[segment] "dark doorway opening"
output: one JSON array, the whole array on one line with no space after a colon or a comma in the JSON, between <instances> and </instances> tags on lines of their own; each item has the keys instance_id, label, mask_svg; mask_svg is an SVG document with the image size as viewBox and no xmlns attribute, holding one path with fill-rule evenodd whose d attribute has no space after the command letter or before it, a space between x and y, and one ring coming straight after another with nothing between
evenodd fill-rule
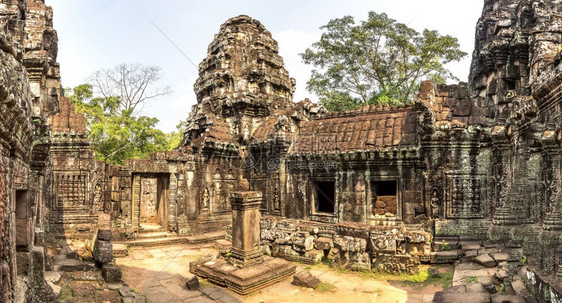
<instances>
[{"instance_id":1,"label":"dark doorway opening","mask_svg":"<svg viewBox=\"0 0 562 303\"><path fill-rule=\"evenodd\" d=\"M397 212L397 184L396 180L390 180L388 181L375 181L371 182L371 186L373 201L372 200L373 208L373 215L384 215L388 213L395 215Z\"/></svg>"},{"instance_id":2,"label":"dark doorway opening","mask_svg":"<svg viewBox=\"0 0 562 303\"><path fill-rule=\"evenodd\" d=\"M334 213L335 207L335 182L329 181L320 181L315 183L316 196L315 203L315 211L318 212L330 213Z\"/></svg>"},{"instance_id":3,"label":"dark doorway opening","mask_svg":"<svg viewBox=\"0 0 562 303\"><path fill-rule=\"evenodd\" d=\"M28 202L27 195L27 191L23 190L16 190L15 196L16 200L16 249L19 251L28 251L31 244L31 225L30 206Z\"/></svg>"}]
</instances>

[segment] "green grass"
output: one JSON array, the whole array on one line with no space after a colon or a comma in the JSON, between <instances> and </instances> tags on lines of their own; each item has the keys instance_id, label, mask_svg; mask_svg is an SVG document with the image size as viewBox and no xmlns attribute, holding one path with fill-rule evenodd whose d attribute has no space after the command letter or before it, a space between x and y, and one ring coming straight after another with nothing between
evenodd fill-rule
<instances>
[{"instance_id":1,"label":"green grass","mask_svg":"<svg viewBox=\"0 0 562 303\"><path fill-rule=\"evenodd\" d=\"M478 278L475 276L468 276L464 278L467 282L468 283L478 283Z\"/></svg>"},{"instance_id":2,"label":"green grass","mask_svg":"<svg viewBox=\"0 0 562 303\"><path fill-rule=\"evenodd\" d=\"M438 275L433 275L429 274L429 270L432 268L428 265L420 265L418 273L403 277L402 282L418 288L422 288L431 284L438 285L445 289L451 286L453 274L454 273L452 268L447 268L446 272L442 272ZM441 267L436 267L436 269L443 268Z\"/></svg>"},{"instance_id":3,"label":"green grass","mask_svg":"<svg viewBox=\"0 0 562 303\"><path fill-rule=\"evenodd\" d=\"M59 302L65 302L68 300L72 299L73 295L72 288L67 284L62 287L59 294L58 299Z\"/></svg>"},{"instance_id":4,"label":"green grass","mask_svg":"<svg viewBox=\"0 0 562 303\"><path fill-rule=\"evenodd\" d=\"M331 260L324 258L321 263L311 267L320 270L330 270L342 273L343 274L354 274L359 276L366 280L393 281L401 282L417 288L422 288L428 285L433 284L441 285L443 289L450 287L452 282L453 272L452 267L447 266L445 271L441 270L442 272L438 275L434 276L430 274L430 269L434 268L438 270L446 266L440 266L420 265L418 271L414 273L401 273L393 274L384 272L364 270L360 271L355 271L340 267L330 267Z\"/></svg>"},{"instance_id":5,"label":"green grass","mask_svg":"<svg viewBox=\"0 0 562 303\"><path fill-rule=\"evenodd\" d=\"M443 238L441 245L441 251L447 251L451 250L451 246L448 243L447 244Z\"/></svg>"},{"instance_id":6,"label":"green grass","mask_svg":"<svg viewBox=\"0 0 562 303\"><path fill-rule=\"evenodd\" d=\"M498 293L502 293L505 292L505 285L503 284L501 284L498 290Z\"/></svg>"},{"instance_id":7,"label":"green grass","mask_svg":"<svg viewBox=\"0 0 562 303\"><path fill-rule=\"evenodd\" d=\"M335 288L335 286L331 284L324 282L320 282L318 285L316 290L323 293L326 292L327 292Z\"/></svg>"}]
</instances>

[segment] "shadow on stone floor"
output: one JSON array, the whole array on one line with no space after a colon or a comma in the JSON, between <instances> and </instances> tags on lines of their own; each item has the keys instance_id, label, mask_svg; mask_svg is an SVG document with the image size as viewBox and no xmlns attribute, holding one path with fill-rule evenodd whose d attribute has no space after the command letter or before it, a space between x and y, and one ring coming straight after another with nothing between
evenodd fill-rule
<instances>
[{"instance_id":1,"label":"shadow on stone floor","mask_svg":"<svg viewBox=\"0 0 562 303\"><path fill-rule=\"evenodd\" d=\"M228 291L221 288L202 281L199 290L189 291L186 286L186 282L190 279L189 268L185 266L185 274L180 275L163 270L161 271L150 270L145 268L128 265L119 265L123 273L123 281L127 283L135 292L140 293L146 297L147 302L158 303L195 303L216 302L231 303L240 302L240 299ZM175 265L171 264L172 270Z\"/></svg>"}]
</instances>

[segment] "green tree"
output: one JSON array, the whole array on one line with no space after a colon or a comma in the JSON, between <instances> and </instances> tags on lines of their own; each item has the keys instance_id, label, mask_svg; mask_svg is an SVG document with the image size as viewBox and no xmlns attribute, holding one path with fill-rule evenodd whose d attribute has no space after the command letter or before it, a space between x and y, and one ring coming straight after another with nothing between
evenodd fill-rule
<instances>
[{"instance_id":1,"label":"green tree","mask_svg":"<svg viewBox=\"0 0 562 303\"><path fill-rule=\"evenodd\" d=\"M320 28L324 31L319 42L316 42L301 55L303 62L314 66L311 77L307 84L307 89L319 96L322 104L330 111L350 110L368 104L390 103L392 105L411 102L419 88L420 80L429 79L442 84L448 79L456 79L452 73L443 66L447 63L460 60L467 54L460 50L457 39L448 35L444 36L433 30L424 30L421 34L404 24L397 22L383 13L369 12L368 19L357 24L351 15L332 20Z\"/></svg>"},{"instance_id":2,"label":"green tree","mask_svg":"<svg viewBox=\"0 0 562 303\"><path fill-rule=\"evenodd\" d=\"M186 126L186 121L180 121L176 126L176 131L169 133L166 134L168 143L168 150L172 150L178 147L183 137Z\"/></svg>"},{"instance_id":3,"label":"green tree","mask_svg":"<svg viewBox=\"0 0 562 303\"><path fill-rule=\"evenodd\" d=\"M118 96L98 97L94 96L92 84L82 84L72 89L69 98L75 106L77 112L85 114L89 135L94 145L96 153L96 159L115 164L123 164L127 158L146 158L150 153L167 150L169 146L166 134L156 128L159 119L143 116L134 116L131 109L121 109L122 99Z\"/></svg>"}]
</instances>

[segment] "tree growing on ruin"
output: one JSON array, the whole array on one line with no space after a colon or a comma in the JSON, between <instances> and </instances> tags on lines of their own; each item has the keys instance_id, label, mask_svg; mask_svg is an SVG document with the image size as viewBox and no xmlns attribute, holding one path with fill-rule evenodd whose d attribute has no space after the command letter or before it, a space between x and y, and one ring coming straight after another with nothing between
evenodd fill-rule
<instances>
[{"instance_id":1,"label":"tree growing on ruin","mask_svg":"<svg viewBox=\"0 0 562 303\"><path fill-rule=\"evenodd\" d=\"M434 30L424 30L422 34L409 27L390 18L384 13L369 12L368 19L357 24L351 15L331 20L321 28L324 32L319 40L301 54L303 62L314 66L311 77L307 84L307 89L319 96L322 104L330 111L350 110L368 104L389 103L393 105L411 102L417 93L421 80L430 79L437 83L443 83L448 79L456 79L452 73L445 67L447 63L460 60L467 54L460 50L457 39L447 35L443 36Z\"/></svg>"},{"instance_id":2,"label":"tree growing on ruin","mask_svg":"<svg viewBox=\"0 0 562 303\"><path fill-rule=\"evenodd\" d=\"M85 115L90 138L94 146L96 159L115 164L123 164L127 158L145 158L150 154L154 152L168 150L170 145L166 134L155 127L159 119L143 116L134 116L131 110L121 109L122 99L118 96L94 96L92 84L82 84L72 89L69 97L75 106L77 112Z\"/></svg>"}]
</instances>

